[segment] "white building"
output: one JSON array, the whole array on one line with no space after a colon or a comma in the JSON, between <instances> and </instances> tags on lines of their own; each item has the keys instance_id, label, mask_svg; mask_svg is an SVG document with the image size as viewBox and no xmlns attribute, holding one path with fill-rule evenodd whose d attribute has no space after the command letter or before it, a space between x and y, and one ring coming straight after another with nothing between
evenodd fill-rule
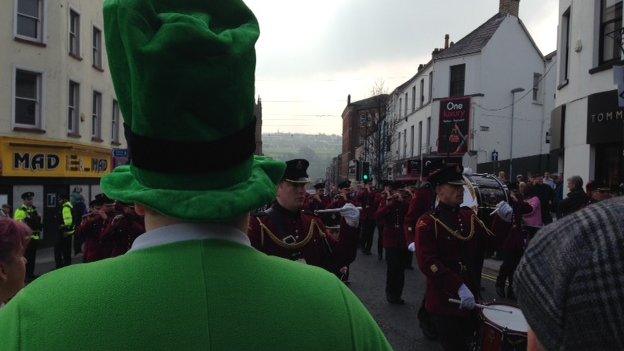
<instances>
[{"instance_id":1,"label":"white building","mask_svg":"<svg viewBox=\"0 0 624 351\"><path fill-rule=\"evenodd\" d=\"M558 159L559 171L567 178L574 175L580 175L584 181L595 180L616 188L624 179L623 141L624 129L624 111L618 107L616 86L614 82L613 65L622 61L622 0L560 0L559 15L557 85L556 108L552 115L552 134L551 153Z\"/></svg>"},{"instance_id":2,"label":"white building","mask_svg":"<svg viewBox=\"0 0 624 351\"><path fill-rule=\"evenodd\" d=\"M389 120L396 120L396 134L393 138L393 152L398 162L387 165L394 168L397 178L416 178L420 173L420 160L449 160L482 172L509 171L509 157L513 158L513 174L542 172L549 169L549 151L546 137L549 130L550 116L554 98L552 93L545 93L547 87L554 85L555 68L552 54L545 58L518 17L519 0L501 0L498 13L456 43L452 43L447 35L444 48L434 50L431 61L421 66L413 77L394 91L388 112ZM512 104L513 100L513 146L512 150ZM492 162L497 154L498 162Z\"/></svg>"},{"instance_id":3,"label":"white building","mask_svg":"<svg viewBox=\"0 0 624 351\"><path fill-rule=\"evenodd\" d=\"M35 203L46 220L54 209L57 194L80 188L87 201L99 192L99 178L113 169L112 149L125 149L125 141L120 127L121 118L110 76L103 35L102 0L2 0L0 4L0 110L0 202L18 206L21 202L20 195L28 190L35 193Z\"/></svg>"}]
</instances>

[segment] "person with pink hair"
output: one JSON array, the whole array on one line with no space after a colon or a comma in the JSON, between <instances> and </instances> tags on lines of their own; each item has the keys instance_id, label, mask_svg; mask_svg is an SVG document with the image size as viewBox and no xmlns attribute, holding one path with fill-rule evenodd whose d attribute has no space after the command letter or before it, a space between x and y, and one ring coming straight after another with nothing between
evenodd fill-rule
<instances>
[{"instance_id":1,"label":"person with pink hair","mask_svg":"<svg viewBox=\"0 0 624 351\"><path fill-rule=\"evenodd\" d=\"M27 225L9 218L2 218L0 221L0 308L15 296L25 285L26 261L24 253L31 235L31 231Z\"/></svg>"}]
</instances>

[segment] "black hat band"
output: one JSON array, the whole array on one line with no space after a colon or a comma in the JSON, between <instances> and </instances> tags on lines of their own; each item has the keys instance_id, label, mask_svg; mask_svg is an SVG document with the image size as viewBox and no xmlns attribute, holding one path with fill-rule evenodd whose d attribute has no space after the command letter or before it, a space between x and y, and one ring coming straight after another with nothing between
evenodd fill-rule
<instances>
[{"instance_id":1,"label":"black hat band","mask_svg":"<svg viewBox=\"0 0 624 351\"><path fill-rule=\"evenodd\" d=\"M142 136L134 133L128 125L124 124L125 132L130 160L133 165L139 168L160 173L177 174L183 173L198 174L226 170L240 164L254 154L256 147L255 143L256 117L244 128L231 135L225 137L221 139L207 142L192 142L168 140Z\"/></svg>"}]
</instances>

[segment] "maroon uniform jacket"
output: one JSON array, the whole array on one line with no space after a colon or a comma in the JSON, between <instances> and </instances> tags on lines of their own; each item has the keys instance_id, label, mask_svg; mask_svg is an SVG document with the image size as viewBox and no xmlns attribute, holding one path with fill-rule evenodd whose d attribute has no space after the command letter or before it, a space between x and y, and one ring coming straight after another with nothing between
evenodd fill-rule
<instances>
[{"instance_id":1,"label":"maroon uniform jacket","mask_svg":"<svg viewBox=\"0 0 624 351\"><path fill-rule=\"evenodd\" d=\"M109 243L102 243L100 240L102 232L106 226L107 226L111 219L110 214L106 220L96 213L90 213L82 217L84 218L76 230L75 235L82 238L84 242L84 249L83 256L84 262L92 262L104 259L110 257L111 247Z\"/></svg>"},{"instance_id":2,"label":"maroon uniform jacket","mask_svg":"<svg viewBox=\"0 0 624 351\"><path fill-rule=\"evenodd\" d=\"M416 223L421 216L433 209L435 201L435 195L433 190L429 187L424 187L416 190L410 202L408 210L405 219L405 230L406 242L408 245L416 241L415 237L416 233Z\"/></svg>"},{"instance_id":3,"label":"maroon uniform jacket","mask_svg":"<svg viewBox=\"0 0 624 351\"><path fill-rule=\"evenodd\" d=\"M269 255L276 256L292 260L304 260L308 264L323 268L335 274L339 274L339 269L351 263L355 258L355 254L351 248L357 246L357 228L349 227L343 219L338 240L328 233L321 218L310 213L302 211L294 213L287 210L275 202L271 208L251 218L248 231L248 235L253 247Z\"/></svg>"},{"instance_id":4,"label":"maroon uniform jacket","mask_svg":"<svg viewBox=\"0 0 624 351\"><path fill-rule=\"evenodd\" d=\"M457 304L448 303L448 298L459 299L458 292L461 285L465 284L478 300L480 291L477 285L478 268L473 266L478 254L478 246L486 234L486 230L473 211L467 208L451 207L444 204L439 204L436 209L422 216L419 220L416 227L416 245L418 264L427 279L425 298L427 311L434 314L466 316L470 312L460 310ZM456 235L460 236L466 240L458 239ZM454 233L448 232L450 228Z\"/></svg>"},{"instance_id":5,"label":"maroon uniform jacket","mask_svg":"<svg viewBox=\"0 0 624 351\"><path fill-rule=\"evenodd\" d=\"M120 214L111 221L102 232L100 236L100 242L110 248L110 257L114 257L125 254L130 248L132 244L137 237L145 232L144 220L143 217L136 215Z\"/></svg>"},{"instance_id":6,"label":"maroon uniform jacket","mask_svg":"<svg viewBox=\"0 0 624 351\"><path fill-rule=\"evenodd\" d=\"M382 235L384 248L407 248L403 226L405 219L405 214L407 213L408 205L405 201L391 201L386 204L382 204L375 214L375 218L379 221L381 226L383 226L383 231Z\"/></svg>"},{"instance_id":7,"label":"maroon uniform jacket","mask_svg":"<svg viewBox=\"0 0 624 351\"><path fill-rule=\"evenodd\" d=\"M317 210L322 210L327 208L330 203L330 201L329 197L325 196L326 195L320 196L319 194L320 202L315 195L308 197L307 202L304 206L307 211L313 212Z\"/></svg>"},{"instance_id":8,"label":"maroon uniform jacket","mask_svg":"<svg viewBox=\"0 0 624 351\"><path fill-rule=\"evenodd\" d=\"M360 214L360 220L365 221L374 220L375 213L377 209L377 201L375 193L366 188L365 188L357 194L356 201L357 205L362 207Z\"/></svg>"}]
</instances>

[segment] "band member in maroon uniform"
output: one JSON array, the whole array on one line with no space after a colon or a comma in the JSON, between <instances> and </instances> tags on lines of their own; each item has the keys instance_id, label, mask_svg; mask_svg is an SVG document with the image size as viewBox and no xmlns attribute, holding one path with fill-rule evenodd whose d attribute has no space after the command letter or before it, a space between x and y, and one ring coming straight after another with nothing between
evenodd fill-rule
<instances>
[{"instance_id":1,"label":"band member in maroon uniform","mask_svg":"<svg viewBox=\"0 0 624 351\"><path fill-rule=\"evenodd\" d=\"M387 269L386 290L386 297L388 301L393 304L403 304L405 303L401 296L404 287L405 271L407 264L409 252L408 253L403 226L406 213L408 209L408 203L405 201L403 193L394 187L394 189L377 211L375 216L379 221L383 223L383 244L386 254Z\"/></svg>"},{"instance_id":2,"label":"band member in maroon uniform","mask_svg":"<svg viewBox=\"0 0 624 351\"><path fill-rule=\"evenodd\" d=\"M292 260L303 261L308 264L321 267L340 276L346 274L346 267L356 258L351 248L357 245L359 216L359 210L352 204L344 204L338 213L342 216L339 235L337 239L327 232L322 219L313 213L302 210L306 186L309 182L307 171L309 164L306 160L300 159L288 161L286 170L282 182L278 185L276 201L269 209L250 218L248 235L253 246L264 253Z\"/></svg>"},{"instance_id":3,"label":"band member in maroon uniform","mask_svg":"<svg viewBox=\"0 0 624 351\"><path fill-rule=\"evenodd\" d=\"M317 210L322 210L328 208L331 201L329 197L325 193L325 183L318 183L314 185L315 190L315 194L310 196L306 205L306 210L313 212Z\"/></svg>"},{"instance_id":4,"label":"band member in maroon uniform","mask_svg":"<svg viewBox=\"0 0 624 351\"><path fill-rule=\"evenodd\" d=\"M131 248L132 244L137 237L145 232L144 218L134 211L134 207L129 204L125 204L118 202L116 205L116 212L120 214L115 216L102 232L100 236L100 240L103 245L111 248L110 253L110 257L114 257L125 254Z\"/></svg>"},{"instance_id":5,"label":"band member in maroon uniform","mask_svg":"<svg viewBox=\"0 0 624 351\"><path fill-rule=\"evenodd\" d=\"M362 207L360 219L361 247L364 254L371 255L371 250L376 222L375 221L374 215L377 209L377 204L376 197L369 180L366 179L364 187L357 195L357 204Z\"/></svg>"},{"instance_id":6,"label":"band member in maroon uniform","mask_svg":"<svg viewBox=\"0 0 624 351\"><path fill-rule=\"evenodd\" d=\"M377 250L379 262L383 259L383 231L384 229L383 220L379 220L376 216L374 216L378 229ZM378 209L382 207L386 203L386 199L390 196L390 187L388 183L384 182L383 186L383 190L378 191L376 194L376 208Z\"/></svg>"},{"instance_id":7,"label":"band member in maroon uniform","mask_svg":"<svg viewBox=\"0 0 624 351\"><path fill-rule=\"evenodd\" d=\"M471 209L459 207L463 201L464 183L460 166L449 165L431 175L428 179L435 188L439 204L434 210L422 216L416 226L416 250L419 267L428 280L425 297L425 306L435 325L439 340L445 350L468 350L468 344L476 329L476 320L474 310L476 301L479 297L479 290L475 272L478 270L474 265L479 239L491 234ZM459 305L451 303L448 299L457 299L461 301Z\"/></svg>"},{"instance_id":8,"label":"band member in maroon uniform","mask_svg":"<svg viewBox=\"0 0 624 351\"><path fill-rule=\"evenodd\" d=\"M96 261L110 257L112 247L106 243L102 243L100 239L102 232L115 216L114 207L114 202L103 194L98 194L90 204L91 211L84 216L80 225L77 229L75 235L83 240L84 244L83 255L83 261L86 263Z\"/></svg>"}]
</instances>

